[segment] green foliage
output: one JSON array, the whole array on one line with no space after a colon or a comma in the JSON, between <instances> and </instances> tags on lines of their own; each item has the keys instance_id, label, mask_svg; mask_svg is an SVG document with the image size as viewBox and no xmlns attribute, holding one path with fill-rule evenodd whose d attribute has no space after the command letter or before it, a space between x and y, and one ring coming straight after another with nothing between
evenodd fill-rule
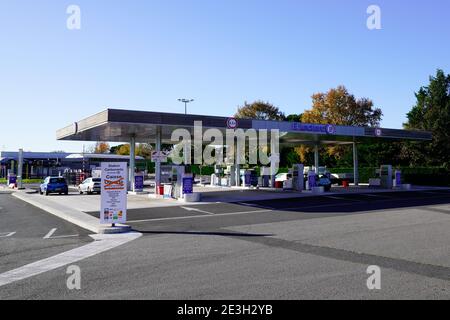
<instances>
[{"instance_id":1,"label":"green foliage","mask_svg":"<svg viewBox=\"0 0 450 320\"><path fill-rule=\"evenodd\" d=\"M37 184L42 182L44 180L42 179L23 179L22 183L23 182L25 184ZM5 179L0 179L0 184L6 184L7 182L7 180Z\"/></svg>"},{"instance_id":2,"label":"green foliage","mask_svg":"<svg viewBox=\"0 0 450 320\"><path fill-rule=\"evenodd\" d=\"M247 119L268 120L284 120L285 118L284 113L281 112L278 107L276 107L270 103L259 100L250 104L245 102L243 106L239 107L235 117L239 119Z\"/></svg>"},{"instance_id":3,"label":"green foliage","mask_svg":"<svg viewBox=\"0 0 450 320\"><path fill-rule=\"evenodd\" d=\"M426 130L432 132L433 136L433 140L431 143L427 142L421 143L406 143L403 151L403 155L411 159L413 164L417 165L419 164L432 166L435 165L450 168L450 75L446 75L443 70L438 70L435 77L430 77L429 84L427 87L421 87L416 94L416 104L407 115L408 122L404 124L405 128L417 130Z\"/></svg>"}]
</instances>

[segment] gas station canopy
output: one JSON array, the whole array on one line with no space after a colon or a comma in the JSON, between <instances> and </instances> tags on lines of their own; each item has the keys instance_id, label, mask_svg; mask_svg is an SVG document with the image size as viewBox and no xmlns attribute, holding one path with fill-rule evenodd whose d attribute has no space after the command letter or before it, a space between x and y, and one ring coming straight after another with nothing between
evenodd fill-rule
<instances>
[{"instance_id":1,"label":"gas station canopy","mask_svg":"<svg viewBox=\"0 0 450 320\"><path fill-rule=\"evenodd\" d=\"M109 109L79 121L57 131L57 140L86 141L103 141L125 143L129 143L132 136L137 143L155 143L157 134L157 129L161 129L161 137L162 143L171 143L171 136L174 129L185 128L193 134L194 122L201 121L204 129L214 128L223 131L230 128L229 123L230 118L213 116L176 114L170 113ZM308 144L349 144L378 139L405 140L428 141L433 138L430 132L351 126L342 126L330 124L309 124L296 122L238 119L236 129L265 129L269 130L276 129L280 130L280 143L293 145Z\"/></svg>"}]
</instances>

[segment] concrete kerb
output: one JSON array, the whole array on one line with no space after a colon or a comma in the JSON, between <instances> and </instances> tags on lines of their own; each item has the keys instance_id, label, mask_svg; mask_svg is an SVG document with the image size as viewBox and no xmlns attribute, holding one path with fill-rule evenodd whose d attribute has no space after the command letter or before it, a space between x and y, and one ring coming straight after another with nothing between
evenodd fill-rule
<instances>
[{"instance_id":1,"label":"concrete kerb","mask_svg":"<svg viewBox=\"0 0 450 320\"><path fill-rule=\"evenodd\" d=\"M113 234L129 232L131 231L131 227L126 225L119 224L114 227L105 226L100 224L98 219L85 213L59 204L53 203L50 204L42 199L36 198L25 192L17 191L13 192L13 196L19 199L43 210L49 213L85 229L98 234Z\"/></svg>"}]
</instances>

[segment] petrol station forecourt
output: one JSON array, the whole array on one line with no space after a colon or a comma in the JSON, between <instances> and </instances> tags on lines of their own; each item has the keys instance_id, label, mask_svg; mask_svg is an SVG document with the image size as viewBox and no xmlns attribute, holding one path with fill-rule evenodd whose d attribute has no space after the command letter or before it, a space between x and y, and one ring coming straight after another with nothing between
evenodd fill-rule
<instances>
[{"instance_id":1,"label":"petrol station forecourt","mask_svg":"<svg viewBox=\"0 0 450 320\"><path fill-rule=\"evenodd\" d=\"M78 298L85 299L296 299L357 299L448 298L449 265L448 256L448 237L450 188L378 189L373 190L360 186L320 195L309 192L294 192L288 190L237 188L196 188L211 190L202 203L187 203L173 199L150 198L143 194L129 192L125 225L118 226L119 231L99 223L101 195L82 195L74 190L68 195L44 196L24 190L14 190L14 196L3 194L5 212L14 211L14 216L33 216L31 223L41 246L49 246L55 256L35 255L28 260L40 267L30 275L28 267L14 258L22 253L13 242L15 237L22 237L22 226L12 219L4 232L11 232L9 248L14 246L14 251L0 275L0 298L38 297L44 299ZM172 131L181 127L192 131L195 121L202 121L204 129L215 128L224 131L229 130L230 118L109 109L58 131L58 140L105 141L124 143L170 143ZM349 144L354 146L375 139L429 141L431 133L377 128L368 128L238 119L234 124L241 129L280 129L280 145L296 145ZM71 264L76 263L83 271L82 290L66 292L66 257ZM382 273L382 290L369 290L366 284L368 266L380 266ZM230 201L229 193L241 196L239 201ZM56 247L64 242L76 248L63 253L72 247ZM28 202L23 212L20 200Z\"/></svg>"},{"instance_id":2,"label":"petrol station forecourt","mask_svg":"<svg viewBox=\"0 0 450 320\"><path fill-rule=\"evenodd\" d=\"M358 161L358 144L374 140L393 141L405 140L414 141L432 141L432 134L428 132L372 127L344 126L329 124L311 124L295 122L263 120L241 119L213 116L140 111L112 109L108 109L89 117L78 121L57 131L57 140L82 141L102 141L116 143L130 143L130 168L135 168L135 149L136 143L153 143L156 147L156 152L161 153L161 144L175 144L171 139L173 131L177 129L185 129L189 131L193 141L195 124L201 121L203 131L211 128L220 130L225 136L226 131L231 129L229 120L232 120L233 125L232 129L255 130L279 130L279 146L291 146L308 145L314 149L314 167L317 172L320 165L319 146L324 145L351 145L353 149L353 169L354 185L359 186ZM155 161L155 185L159 186L161 182L161 162L158 157ZM240 165L235 158L233 186L240 186ZM134 181L134 170L129 169L129 180ZM270 178L270 185L273 189L275 178L273 174ZM134 184L130 183L130 191L134 191ZM203 141L204 145L211 141Z\"/></svg>"}]
</instances>

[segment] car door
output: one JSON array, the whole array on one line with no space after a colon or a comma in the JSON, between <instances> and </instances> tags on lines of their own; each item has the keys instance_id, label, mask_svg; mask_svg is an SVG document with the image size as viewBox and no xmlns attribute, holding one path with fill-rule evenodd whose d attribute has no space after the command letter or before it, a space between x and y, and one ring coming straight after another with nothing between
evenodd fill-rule
<instances>
[{"instance_id":1,"label":"car door","mask_svg":"<svg viewBox=\"0 0 450 320\"><path fill-rule=\"evenodd\" d=\"M87 190L88 184L88 180L90 179L87 179L83 181L80 187L80 188L82 192L86 192Z\"/></svg>"},{"instance_id":2,"label":"car door","mask_svg":"<svg viewBox=\"0 0 450 320\"><path fill-rule=\"evenodd\" d=\"M41 183L41 191L44 192L45 192L46 188L47 190L47 185L49 181L49 180L48 176L44 181L42 185Z\"/></svg>"}]
</instances>

